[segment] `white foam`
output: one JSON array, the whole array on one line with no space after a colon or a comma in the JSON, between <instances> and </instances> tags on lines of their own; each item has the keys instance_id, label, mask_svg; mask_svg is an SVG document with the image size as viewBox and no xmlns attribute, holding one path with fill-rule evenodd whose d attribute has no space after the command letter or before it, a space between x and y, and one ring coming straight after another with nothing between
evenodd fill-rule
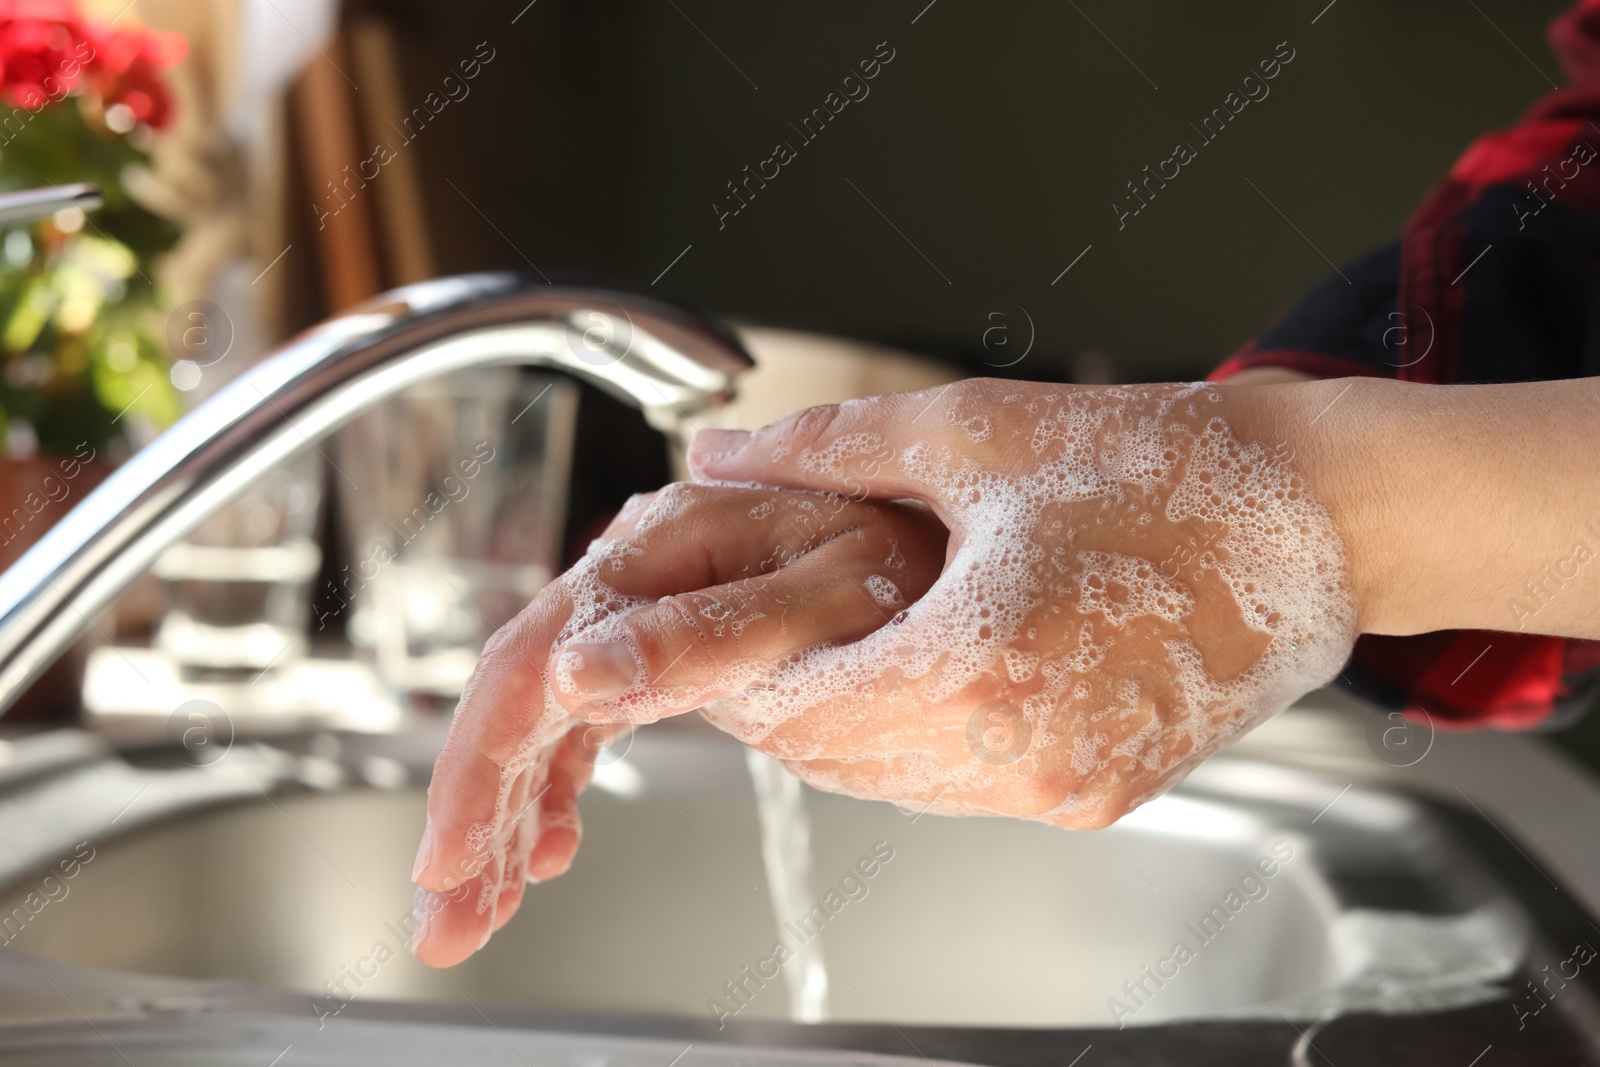
<instances>
[{"instance_id":1,"label":"white foam","mask_svg":"<svg viewBox=\"0 0 1600 1067\"><path fill-rule=\"evenodd\" d=\"M1175 623L1190 615L1194 606L1194 598L1185 586L1161 573L1159 563L1117 553L1085 551L1080 556L1078 611L1086 616L1095 615L1103 617L1111 625L1119 628L1130 618L1155 617Z\"/></svg>"},{"instance_id":2,"label":"white foam","mask_svg":"<svg viewBox=\"0 0 1600 1067\"><path fill-rule=\"evenodd\" d=\"M907 602L900 589L891 579L874 573L864 580L864 588L879 606L891 609L898 609L905 606Z\"/></svg>"}]
</instances>

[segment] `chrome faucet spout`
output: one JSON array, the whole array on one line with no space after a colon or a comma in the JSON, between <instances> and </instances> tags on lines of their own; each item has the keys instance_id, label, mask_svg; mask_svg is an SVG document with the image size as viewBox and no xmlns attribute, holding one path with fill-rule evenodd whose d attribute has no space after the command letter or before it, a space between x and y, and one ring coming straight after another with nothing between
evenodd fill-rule
<instances>
[{"instance_id":1,"label":"chrome faucet spout","mask_svg":"<svg viewBox=\"0 0 1600 1067\"><path fill-rule=\"evenodd\" d=\"M753 364L740 343L725 326L649 295L605 288L556 285L496 272L444 278L395 290L337 316L286 343L141 450L75 507L0 578L0 712L169 545L183 538L267 471L375 404L417 383L451 372L485 366L534 365L569 373L640 409L652 426L667 433L682 428L698 413L731 400L735 377Z\"/></svg>"}]
</instances>

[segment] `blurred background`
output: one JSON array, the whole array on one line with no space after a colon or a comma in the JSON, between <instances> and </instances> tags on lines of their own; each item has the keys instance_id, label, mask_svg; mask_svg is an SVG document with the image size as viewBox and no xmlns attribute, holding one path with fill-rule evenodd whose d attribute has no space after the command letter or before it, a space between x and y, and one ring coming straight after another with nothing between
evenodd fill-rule
<instances>
[{"instance_id":1,"label":"blurred background","mask_svg":"<svg viewBox=\"0 0 1600 1067\"><path fill-rule=\"evenodd\" d=\"M1392 238L1418 200L1475 134L1510 123L1558 74L1542 35L1559 2L1421 0L1403 5L1238 2L1201 9L1146 1L1109 5L1012 4L1000 11L952 3L741 5L721 0L506 4L142 1L132 8L83 0L83 17L161 30L137 61L149 85L119 110L83 89L6 134L0 177L6 187L100 178L124 209L58 236L79 247L109 234L139 255L126 285L167 313L192 299L215 301L233 334L226 360L243 365L281 339L387 287L436 275L495 268L631 278L738 319L894 344L979 370L971 335L996 305L1027 312L1011 329L1033 342L1016 376L1132 380L1203 374L1339 261ZM1193 127L1283 42L1295 58L1212 144ZM1200 144L1200 157L1122 228L1114 205L1182 139ZM168 419L230 371L180 372L177 398L145 397L120 433ZM894 56L817 135L798 126L875 53ZM138 393L152 369L118 357L103 375L103 406ZM195 339L157 325L139 359L177 362ZM781 141L796 154L771 182L748 182ZM19 236L7 246L8 292L32 261ZM111 106L121 134L88 112ZM7 348L27 348L13 314Z\"/></svg>"},{"instance_id":2,"label":"blurred background","mask_svg":"<svg viewBox=\"0 0 1600 1067\"><path fill-rule=\"evenodd\" d=\"M395 43L403 109L411 108L482 41L497 52L461 105L451 104L414 144L414 161L436 270L581 266L652 282L719 312L752 320L897 344L978 369L968 335L994 303L1026 309L1037 334L1028 359L1007 371L1022 377L1189 378L1207 371L1331 269L1319 250L1335 263L1395 237L1408 213L1475 135L1510 122L1559 76L1542 35L1559 2L1419 0L1404 4L1337 3L1311 25L1328 0L1184 5L1143 0L1114 4L827 3L754 6L719 0L589 4L415 4L347 9L346 26L384 25ZM1297 57L1212 145L1200 147L1195 125L1285 40ZM1180 140L1196 142L1201 157L1120 232L1113 205ZM848 104L813 142L794 130L882 41L895 53L861 101ZM798 156L736 216L720 221L714 204L738 205L727 189L771 156L775 142L791 142ZM370 106L362 74L341 60L360 92L326 69L306 72ZM319 266L307 255L283 273L307 281Z\"/></svg>"}]
</instances>

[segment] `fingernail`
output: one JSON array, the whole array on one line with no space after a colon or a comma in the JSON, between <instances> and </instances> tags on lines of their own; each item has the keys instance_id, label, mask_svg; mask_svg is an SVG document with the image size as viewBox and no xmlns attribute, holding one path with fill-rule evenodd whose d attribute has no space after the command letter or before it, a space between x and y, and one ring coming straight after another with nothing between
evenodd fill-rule
<instances>
[{"instance_id":1,"label":"fingernail","mask_svg":"<svg viewBox=\"0 0 1600 1067\"><path fill-rule=\"evenodd\" d=\"M747 444L751 436L751 431L740 429L706 429L698 432L691 444L690 455L691 461L695 463L711 462L742 450Z\"/></svg>"},{"instance_id":2,"label":"fingernail","mask_svg":"<svg viewBox=\"0 0 1600 1067\"><path fill-rule=\"evenodd\" d=\"M604 701L618 696L630 687L638 675L637 662L630 647L624 641L570 643L563 651L557 663L557 682L565 692L589 701Z\"/></svg>"},{"instance_id":3,"label":"fingernail","mask_svg":"<svg viewBox=\"0 0 1600 1067\"><path fill-rule=\"evenodd\" d=\"M428 866L432 858L434 849L431 819L426 821L419 845L411 877L413 882L417 881Z\"/></svg>"}]
</instances>

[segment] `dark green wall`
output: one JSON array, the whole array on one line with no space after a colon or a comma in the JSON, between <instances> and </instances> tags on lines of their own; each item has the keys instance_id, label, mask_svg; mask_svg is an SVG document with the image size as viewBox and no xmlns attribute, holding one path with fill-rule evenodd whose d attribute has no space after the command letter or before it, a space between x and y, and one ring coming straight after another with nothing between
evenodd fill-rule
<instances>
[{"instance_id":1,"label":"dark green wall","mask_svg":"<svg viewBox=\"0 0 1600 1067\"><path fill-rule=\"evenodd\" d=\"M1123 378L1200 374L1331 270L1315 247L1337 262L1393 237L1414 204L1475 134L1509 123L1560 75L1543 39L1544 24L1565 5L1547 0L1339 0L1313 25L1326 0L1184 4L1163 0L983 3L967 0L784 4L726 0L653 0L572 8L573 0L542 0L510 27L522 0L484 12L437 8L448 38L502 40L509 58L479 113L473 158L446 161L471 175L486 212L527 255L624 272L647 282L692 244L660 286L713 308L770 322L960 351L971 323L992 300L1026 308L1037 326L1034 353L1013 372L1041 377L1067 373L1075 352L1109 352ZM1213 144L1201 147L1191 127L1285 40L1297 56ZM803 147L788 122L797 122L885 39L897 56L815 141ZM1111 204L1143 167L1165 158L1180 138L1199 146L1199 157L1120 233ZM712 205L745 164L755 165L785 138L800 151L747 208L720 230ZM526 266L518 254L456 203L451 213L464 235L451 266ZM1050 281L1089 244L1094 247L1056 286Z\"/></svg>"}]
</instances>

